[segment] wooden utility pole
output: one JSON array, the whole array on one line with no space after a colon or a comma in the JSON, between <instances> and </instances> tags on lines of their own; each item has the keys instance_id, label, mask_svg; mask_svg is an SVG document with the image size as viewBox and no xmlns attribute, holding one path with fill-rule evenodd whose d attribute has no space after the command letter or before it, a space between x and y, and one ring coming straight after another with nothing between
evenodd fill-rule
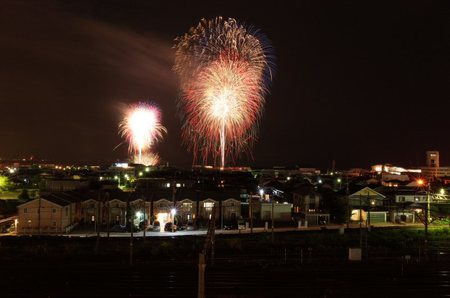
<instances>
[{"instance_id":1,"label":"wooden utility pole","mask_svg":"<svg viewBox=\"0 0 450 298\"><path fill-rule=\"evenodd\" d=\"M198 298L204 298L205 296L205 271L206 267L205 256L203 253L199 253L199 261L198 265L199 269L198 274Z\"/></svg>"},{"instance_id":2,"label":"wooden utility pole","mask_svg":"<svg viewBox=\"0 0 450 298\"><path fill-rule=\"evenodd\" d=\"M205 279L206 259L209 252L211 255L211 266L215 265L214 264L214 247L216 211L216 204L214 204L212 211L211 217L208 224L208 228L207 235L205 240L203 249L201 253L199 253L199 260L198 267L199 265L198 282L198 298L205 298Z\"/></svg>"},{"instance_id":3,"label":"wooden utility pole","mask_svg":"<svg viewBox=\"0 0 450 298\"><path fill-rule=\"evenodd\" d=\"M272 204L271 208L272 206L271 215L271 228L272 244L274 241L274 200L272 196Z\"/></svg>"},{"instance_id":4,"label":"wooden utility pole","mask_svg":"<svg viewBox=\"0 0 450 298\"><path fill-rule=\"evenodd\" d=\"M96 205L95 224L96 222L96 249L95 247L96 254L98 254L100 237L100 231L101 225L100 227L101 221L100 216L101 212L100 207L101 209L101 190L99 190Z\"/></svg>"},{"instance_id":5,"label":"wooden utility pole","mask_svg":"<svg viewBox=\"0 0 450 298\"><path fill-rule=\"evenodd\" d=\"M430 216L430 184L428 184L427 193L427 202L425 210L425 217L426 215L425 222L425 236L427 241L428 239L428 224Z\"/></svg>"},{"instance_id":6,"label":"wooden utility pole","mask_svg":"<svg viewBox=\"0 0 450 298\"><path fill-rule=\"evenodd\" d=\"M146 207L145 205L146 201L144 197L143 202L143 242L145 242L146 236L146 219L145 221Z\"/></svg>"},{"instance_id":7,"label":"wooden utility pole","mask_svg":"<svg viewBox=\"0 0 450 298\"><path fill-rule=\"evenodd\" d=\"M250 192L249 207L250 224L250 232L253 233L253 218L252 201L252 192Z\"/></svg>"},{"instance_id":8,"label":"wooden utility pole","mask_svg":"<svg viewBox=\"0 0 450 298\"><path fill-rule=\"evenodd\" d=\"M362 197L360 193L359 196L359 224L360 240L360 247L362 250Z\"/></svg>"},{"instance_id":9,"label":"wooden utility pole","mask_svg":"<svg viewBox=\"0 0 450 298\"><path fill-rule=\"evenodd\" d=\"M38 204L38 232L40 236L41 233L41 195L39 195Z\"/></svg>"},{"instance_id":10,"label":"wooden utility pole","mask_svg":"<svg viewBox=\"0 0 450 298\"><path fill-rule=\"evenodd\" d=\"M110 236L110 222L111 218L110 213L111 209L110 211L110 205L109 196L106 198L108 199L106 203L107 203L107 214L108 212L107 217L107 238L111 237Z\"/></svg>"},{"instance_id":11,"label":"wooden utility pole","mask_svg":"<svg viewBox=\"0 0 450 298\"><path fill-rule=\"evenodd\" d=\"M349 192L349 188L348 173L346 176L346 201L347 205L346 212L347 212L346 216L346 220L347 228L349 228L351 212L350 214L350 205Z\"/></svg>"}]
</instances>

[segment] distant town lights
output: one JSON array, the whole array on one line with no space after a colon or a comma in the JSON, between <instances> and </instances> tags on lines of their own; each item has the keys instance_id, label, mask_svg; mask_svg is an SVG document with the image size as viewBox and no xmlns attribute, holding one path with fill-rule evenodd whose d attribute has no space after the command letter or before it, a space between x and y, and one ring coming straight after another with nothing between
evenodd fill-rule
<instances>
[{"instance_id":1,"label":"distant town lights","mask_svg":"<svg viewBox=\"0 0 450 298\"><path fill-rule=\"evenodd\" d=\"M117 167L124 168L128 168L129 164L127 163L115 163L114 165Z\"/></svg>"}]
</instances>

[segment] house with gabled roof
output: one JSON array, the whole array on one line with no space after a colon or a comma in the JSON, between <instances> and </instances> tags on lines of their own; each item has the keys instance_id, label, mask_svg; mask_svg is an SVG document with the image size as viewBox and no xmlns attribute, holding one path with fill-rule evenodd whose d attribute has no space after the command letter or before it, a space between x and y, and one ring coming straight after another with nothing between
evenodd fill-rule
<instances>
[{"instance_id":1,"label":"house with gabled roof","mask_svg":"<svg viewBox=\"0 0 450 298\"><path fill-rule=\"evenodd\" d=\"M368 224L376 222L386 222L388 212L385 206L386 196L380 193L369 187L365 187L348 196L348 205L351 210L351 214L350 219L353 221L362 221L368 223Z\"/></svg>"},{"instance_id":2,"label":"house with gabled roof","mask_svg":"<svg viewBox=\"0 0 450 298\"><path fill-rule=\"evenodd\" d=\"M46 234L65 233L67 228L68 228L72 225L71 216L73 207L73 203L58 196L53 194L42 196L22 204L17 207L18 211L18 228L17 230L18 234Z\"/></svg>"}]
</instances>

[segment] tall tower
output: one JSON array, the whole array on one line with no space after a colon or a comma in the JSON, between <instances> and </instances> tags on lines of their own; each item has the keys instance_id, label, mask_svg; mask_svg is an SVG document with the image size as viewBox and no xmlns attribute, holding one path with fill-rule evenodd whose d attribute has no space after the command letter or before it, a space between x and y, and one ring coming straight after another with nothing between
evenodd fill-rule
<instances>
[{"instance_id":1,"label":"tall tower","mask_svg":"<svg viewBox=\"0 0 450 298\"><path fill-rule=\"evenodd\" d=\"M426 154L426 166L428 167L439 168L439 151L427 151Z\"/></svg>"}]
</instances>

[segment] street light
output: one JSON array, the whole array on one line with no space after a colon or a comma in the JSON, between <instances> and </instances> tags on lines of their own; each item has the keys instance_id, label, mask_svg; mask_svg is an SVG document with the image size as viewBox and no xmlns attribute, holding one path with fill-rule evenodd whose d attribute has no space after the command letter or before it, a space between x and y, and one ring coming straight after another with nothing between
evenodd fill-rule
<instances>
[{"instance_id":1,"label":"street light","mask_svg":"<svg viewBox=\"0 0 450 298\"><path fill-rule=\"evenodd\" d=\"M174 230L175 220L176 210L175 208L172 208L170 212L171 212L172 218L172 233Z\"/></svg>"}]
</instances>

